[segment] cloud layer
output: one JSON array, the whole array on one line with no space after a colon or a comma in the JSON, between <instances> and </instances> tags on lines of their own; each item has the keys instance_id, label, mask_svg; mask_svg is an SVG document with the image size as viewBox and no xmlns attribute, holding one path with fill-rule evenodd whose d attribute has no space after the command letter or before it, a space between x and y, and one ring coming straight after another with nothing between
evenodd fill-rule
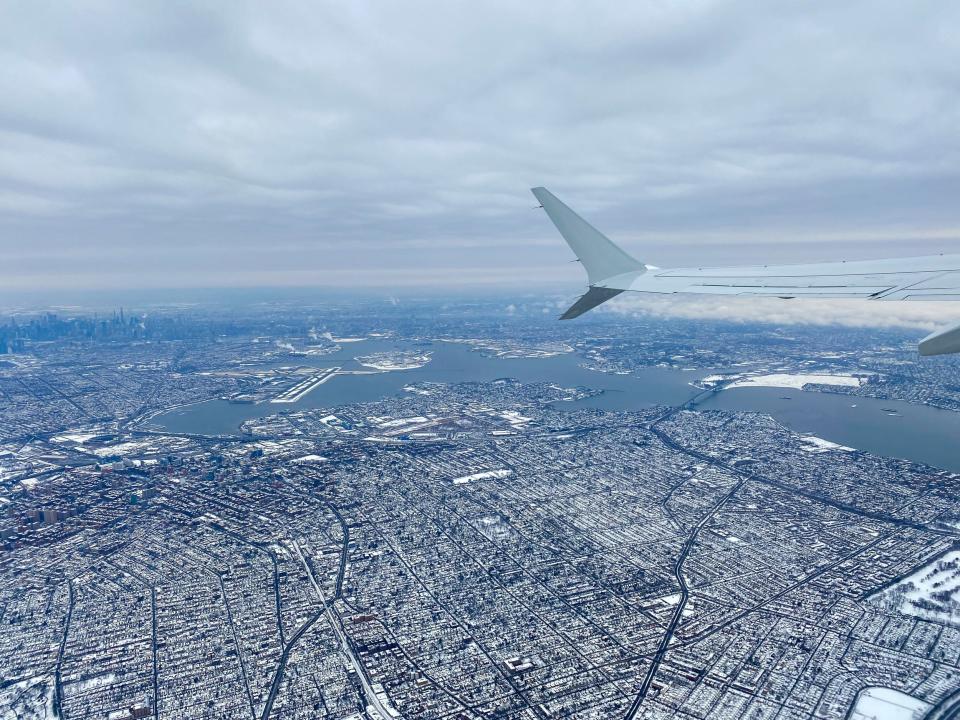
<instances>
[{"instance_id":1,"label":"cloud layer","mask_svg":"<svg viewBox=\"0 0 960 720\"><path fill-rule=\"evenodd\" d=\"M580 284L579 271L526 189L544 183L642 259L663 266L675 264L856 258L960 250L960 91L960 6L936 1L650 2L591 6L573 2L240 3L7 3L0 11L0 285L8 289L262 286L266 285L397 286Z\"/></svg>"},{"instance_id":2,"label":"cloud layer","mask_svg":"<svg viewBox=\"0 0 960 720\"><path fill-rule=\"evenodd\" d=\"M960 322L960 307L951 302L889 302L817 299L788 301L772 298L745 298L718 296L657 296L645 294L627 294L610 302L607 312L665 318L705 319L742 322L761 322L779 325L837 325L849 327L916 328L930 332Z\"/></svg>"}]
</instances>

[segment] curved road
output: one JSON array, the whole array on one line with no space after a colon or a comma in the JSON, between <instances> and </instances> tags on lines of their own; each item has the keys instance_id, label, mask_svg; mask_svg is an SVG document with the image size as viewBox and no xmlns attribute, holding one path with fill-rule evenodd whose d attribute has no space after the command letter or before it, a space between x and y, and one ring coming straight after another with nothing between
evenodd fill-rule
<instances>
[{"instance_id":1,"label":"curved road","mask_svg":"<svg viewBox=\"0 0 960 720\"><path fill-rule=\"evenodd\" d=\"M701 530L715 515L741 488L747 480L742 477L710 510L692 530L674 566L674 573L681 590L681 599L662 638L647 674L644 679L639 691L626 716L627 720L632 720L640 708L647 694L661 662L667 651L673 638L676 628L680 621L689 596L689 591L683 573L683 565Z\"/></svg>"},{"instance_id":2,"label":"curved road","mask_svg":"<svg viewBox=\"0 0 960 720\"><path fill-rule=\"evenodd\" d=\"M951 694L947 696L931 708L926 715L923 720L960 720L960 689L958 689Z\"/></svg>"}]
</instances>

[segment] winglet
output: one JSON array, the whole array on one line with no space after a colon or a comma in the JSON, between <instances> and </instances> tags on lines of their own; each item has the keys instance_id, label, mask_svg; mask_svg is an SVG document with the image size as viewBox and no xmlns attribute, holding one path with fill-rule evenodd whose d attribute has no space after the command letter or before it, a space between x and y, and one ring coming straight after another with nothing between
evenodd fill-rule
<instances>
[{"instance_id":1,"label":"winglet","mask_svg":"<svg viewBox=\"0 0 960 720\"><path fill-rule=\"evenodd\" d=\"M624 292L623 290L591 286L588 291L582 296L569 308L564 313L559 319L566 320L575 318L581 315L608 300Z\"/></svg>"},{"instance_id":2,"label":"winglet","mask_svg":"<svg viewBox=\"0 0 960 720\"><path fill-rule=\"evenodd\" d=\"M607 279L628 273L643 273L645 266L621 249L583 219L546 189L541 186L531 190L563 237L585 268L590 286L604 283Z\"/></svg>"}]
</instances>

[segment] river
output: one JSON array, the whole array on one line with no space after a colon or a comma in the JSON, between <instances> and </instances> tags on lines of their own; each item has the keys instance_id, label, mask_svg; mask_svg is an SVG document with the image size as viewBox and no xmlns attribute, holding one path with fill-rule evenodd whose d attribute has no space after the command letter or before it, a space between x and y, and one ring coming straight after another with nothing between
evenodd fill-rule
<instances>
[{"instance_id":1,"label":"river","mask_svg":"<svg viewBox=\"0 0 960 720\"><path fill-rule=\"evenodd\" d=\"M281 363L322 367L340 366L345 370L362 369L354 356L399 349L433 353L431 362L421 368L375 374L335 376L295 403L246 405L214 400L183 407L152 418L151 424L172 432L203 434L235 434L243 421L282 411L332 407L360 402L371 402L400 393L405 385L415 382L443 382L486 381L507 377L526 382L552 382L564 386L585 386L605 392L570 405L625 410L662 405L676 406L684 404L700 391L690 383L718 371L650 368L628 375L601 373L581 367L582 358L572 352L543 358L502 358L486 356L461 344L427 341L415 343L376 339L344 344L338 352L324 356L295 357ZM779 388L746 387L722 391L699 401L698 409L765 412L792 429L875 454L903 458L960 473L960 451L956 450L960 431L960 413L903 402Z\"/></svg>"}]
</instances>

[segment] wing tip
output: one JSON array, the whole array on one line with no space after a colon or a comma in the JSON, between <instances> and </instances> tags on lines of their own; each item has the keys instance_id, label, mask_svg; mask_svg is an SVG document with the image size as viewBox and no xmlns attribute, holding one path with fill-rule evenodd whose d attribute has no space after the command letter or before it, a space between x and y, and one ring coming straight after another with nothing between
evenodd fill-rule
<instances>
[{"instance_id":1,"label":"wing tip","mask_svg":"<svg viewBox=\"0 0 960 720\"><path fill-rule=\"evenodd\" d=\"M590 286L587 292L583 295L560 316L559 320L568 320L573 319L585 313L603 303L624 292L622 289L618 289L594 286Z\"/></svg>"},{"instance_id":2,"label":"wing tip","mask_svg":"<svg viewBox=\"0 0 960 720\"><path fill-rule=\"evenodd\" d=\"M960 325L955 325L932 333L921 340L918 346L918 351L921 356L933 356L938 355L960 353Z\"/></svg>"}]
</instances>

